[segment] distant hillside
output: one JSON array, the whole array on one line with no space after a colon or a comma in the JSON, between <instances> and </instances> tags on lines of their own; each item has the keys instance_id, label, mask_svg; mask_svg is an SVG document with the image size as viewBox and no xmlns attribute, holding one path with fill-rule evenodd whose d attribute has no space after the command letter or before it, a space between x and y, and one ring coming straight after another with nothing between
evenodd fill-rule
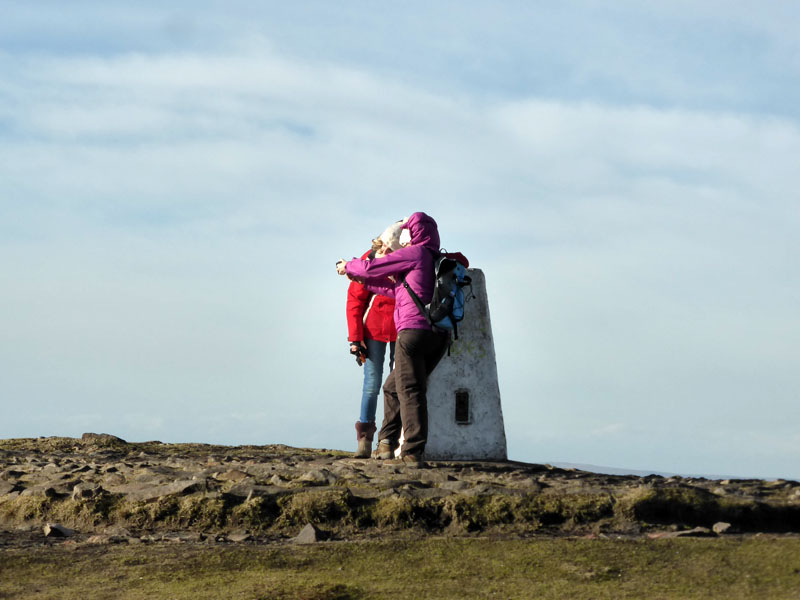
<instances>
[{"instance_id":1,"label":"distant hillside","mask_svg":"<svg viewBox=\"0 0 800 600\"><path fill-rule=\"evenodd\" d=\"M702 478L714 480L735 479L761 479L756 477L739 477L730 475L708 474L683 474L667 472L638 470L622 468L601 466L590 464L562 462L553 462L553 466L565 469L575 469L599 474L622 475L632 475L642 477L650 475L658 475L666 478L673 477ZM774 477L766 481L773 481Z\"/></svg>"}]
</instances>

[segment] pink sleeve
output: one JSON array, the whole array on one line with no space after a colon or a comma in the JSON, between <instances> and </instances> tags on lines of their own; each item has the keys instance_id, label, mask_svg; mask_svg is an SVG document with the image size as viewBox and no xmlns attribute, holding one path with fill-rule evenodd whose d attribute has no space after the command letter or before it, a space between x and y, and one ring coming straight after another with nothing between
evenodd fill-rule
<instances>
[{"instance_id":1,"label":"pink sleeve","mask_svg":"<svg viewBox=\"0 0 800 600\"><path fill-rule=\"evenodd\" d=\"M387 285L384 285L365 283L364 286L367 290L375 294L382 295L391 298L395 298L395 291L394 284L387 280Z\"/></svg>"},{"instance_id":2,"label":"pink sleeve","mask_svg":"<svg viewBox=\"0 0 800 600\"><path fill-rule=\"evenodd\" d=\"M420 254L424 248L411 246L399 250L383 257L370 260L364 260L354 259L346 263L346 274L365 280L365 284L376 283L385 286L385 281L370 281L377 279L384 279L389 276L405 274L419 263Z\"/></svg>"}]
</instances>

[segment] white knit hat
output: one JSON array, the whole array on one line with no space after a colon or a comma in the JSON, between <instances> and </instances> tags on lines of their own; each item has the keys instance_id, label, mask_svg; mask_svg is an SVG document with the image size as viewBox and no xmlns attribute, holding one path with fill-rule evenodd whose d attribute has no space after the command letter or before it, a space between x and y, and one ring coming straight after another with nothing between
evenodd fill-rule
<instances>
[{"instance_id":1,"label":"white knit hat","mask_svg":"<svg viewBox=\"0 0 800 600\"><path fill-rule=\"evenodd\" d=\"M401 231L406 218L393 224L386 228L386 229L379 237L382 243L393 251L397 250L401 247L400 240Z\"/></svg>"},{"instance_id":2,"label":"white knit hat","mask_svg":"<svg viewBox=\"0 0 800 600\"><path fill-rule=\"evenodd\" d=\"M399 237L399 242L400 246L411 243L411 237L410 232L407 228L403 228L401 233Z\"/></svg>"}]
</instances>

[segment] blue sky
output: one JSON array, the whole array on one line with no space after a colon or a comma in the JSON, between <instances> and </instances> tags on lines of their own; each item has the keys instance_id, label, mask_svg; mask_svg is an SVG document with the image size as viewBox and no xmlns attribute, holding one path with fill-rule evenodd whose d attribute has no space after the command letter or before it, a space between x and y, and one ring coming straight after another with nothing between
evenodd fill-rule
<instances>
[{"instance_id":1,"label":"blue sky","mask_svg":"<svg viewBox=\"0 0 800 600\"><path fill-rule=\"evenodd\" d=\"M352 449L361 375L345 351L344 282L333 273L335 259L360 253L387 224L420 209L437 218L444 247L462 251L486 274L510 458L534 462L565 461L669 472L800 478L800 339L798 254L800 215L800 9L795 2L499 2L117 2L0 2L0 438L106 431L133 440L265 443Z\"/></svg>"}]
</instances>

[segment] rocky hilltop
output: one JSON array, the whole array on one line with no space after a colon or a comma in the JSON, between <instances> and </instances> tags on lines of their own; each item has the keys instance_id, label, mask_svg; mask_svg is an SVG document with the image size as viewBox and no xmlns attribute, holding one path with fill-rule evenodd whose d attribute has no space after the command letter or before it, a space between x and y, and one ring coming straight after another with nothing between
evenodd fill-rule
<instances>
[{"instance_id":1,"label":"rocky hilltop","mask_svg":"<svg viewBox=\"0 0 800 600\"><path fill-rule=\"evenodd\" d=\"M650 476L613 476L518 462L431 461L426 469L392 466L370 459L354 459L350 453L276 445L227 447L199 444L129 443L112 435L87 433L80 439L60 437L0 440L0 541L19 536L70 536L75 540L140 542L158 540L252 541L342 539L414 531L446 535L489 534L618 535L658 537L800 532L800 483L792 481L730 480Z\"/></svg>"}]
</instances>

